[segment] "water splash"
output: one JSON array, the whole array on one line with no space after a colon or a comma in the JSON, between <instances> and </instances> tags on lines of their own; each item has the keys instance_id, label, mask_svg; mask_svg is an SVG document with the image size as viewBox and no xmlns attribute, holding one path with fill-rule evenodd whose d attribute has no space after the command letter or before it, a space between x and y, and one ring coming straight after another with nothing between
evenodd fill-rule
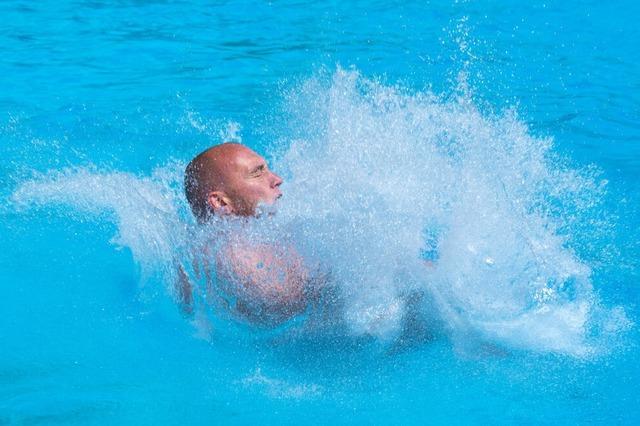
<instances>
[{"instance_id":1,"label":"water splash","mask_svg":"<svg viewBox=\"0 0 640 426\"><path fill-rule=\"evenodd\" d=\"M460 349L473 351L476 344L489 343L506 347L587 356L602 349L606 340L630 324L621 308L602 307L593 289L590 266L578 253L585 240L604 241L611 227L601 214L606 185L594 169L573 170L553 152L553 140L533 137L513 110L497 115L483 113L463 92L451 99L428 92L414 92L364 78L356 71L339 70L309 79L285 95L286 126L281 131L274 169L285 174L284 194L276 215L257 219L247 232L255 238L274 240L285 234L309 262L321 264L329 273L340 301L333 306L339 324L354 336L371 335L382 341L393 341L405 331L411 314L429 318L432 329L448 336ZM210 228L197 230L189 216L180 183L185 162L173 162L148 177L84 169L55 172L23 183L13 194L14 204L42 206L58 202L92 214L110 211L118 226L117 244L129 247L147 274L161 272L169 290L174 284L176 262L189 263L190 242L201 244ZM603 246L596 243L588 257L593 258ZM208 303L204 287L200 289L202 303ZM237 133L233 125L226 132ZM213 227L227 226L215 221Z\"/></svg>"},{"instance_id":2,"label":"water splash","mask_svg":"<svg viewBox=\"0 0 640 426\"><path fill-rule=\"evenodd\" d=\"M129 248L137 264L141 266L142 282L159 275L167 279L175 274L172 262L186 240L187 225L180 217L180 203L176 176L171 176L170 171L180 169L181 165L175 163L170 166L158 169L149 177L140 177L129 173L112 171L108 172L99 171L93 168L71 168L40 175L19 185L12 195L12 204L19 210L30 208L47 208L52 205L69 206L74 210L63 210L58 213L69 216L72 220L87 215L100 217L117 224L118 234L110 241L115 245Z\"/></svg>"},{"instance_id":3,"label":"water splash","mask_svg":"<svg viewBox=\"0 0 640 426\"><path fill-rule=\"evenodd\" d=\"M444 99L429 93L412 93L400 87L389 87L361 77L357 71L338 70L330 79L311 79L289 95L290 128L285 133L297 137L276 167L289 171L279 220L303 223L299 241L329 264L347 299L344 315L353 331L389 339L401 330L406 300L424 293L430 302L424 309L436 309L453 339L461 344L480 338L514 347L586 355L595 349L591 329L608 314L598 303L590 279L591 269L572 249L584 239L596 240L610 232L608 224L594 219L600 216L605 186L593 169L573 170L554 154L552 140L533 137L513 110L499 116L485 115L467 98ZM438 260L430 267L422 260L426 233L438 229ZM584 223L592 224L585 233Z\"/></svg>"}]
</instances>

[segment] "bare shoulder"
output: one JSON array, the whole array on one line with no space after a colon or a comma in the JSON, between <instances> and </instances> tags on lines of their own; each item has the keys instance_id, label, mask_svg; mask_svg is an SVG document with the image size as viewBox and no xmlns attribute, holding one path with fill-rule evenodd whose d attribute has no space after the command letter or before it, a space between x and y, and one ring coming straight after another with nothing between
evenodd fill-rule
<instances>
[{"instance_id":1,"label":"bare shoulder","mask_svg":"<svg viewBox=\"0 0 640 426\"><path fill-rule=\"evenodd\" d=\"M244 242L235 242L228 245L219 251L217 259L219 273L229 283L234 296L249 304L277 307L287 306L291 308L303 304L305 283L308 279L308 275L301 257L292 247L281 247L268 244L252 244Z\"/></svg>"},{"instance_id":2,"label":"bare shoulder","mask_svg":"<svg viewBox=\"0 0 640 426\"><path fill-rule=\"evenodd\" d=\"M243 242L229 244L220 250L218 260L220 261L227 262L238 272L246 274L255 274L261 276L284 272L299 273L303 272L303 260L296 250L291 246L279 246L271 244L251 244Z\"/></svg>"}]
</instances>

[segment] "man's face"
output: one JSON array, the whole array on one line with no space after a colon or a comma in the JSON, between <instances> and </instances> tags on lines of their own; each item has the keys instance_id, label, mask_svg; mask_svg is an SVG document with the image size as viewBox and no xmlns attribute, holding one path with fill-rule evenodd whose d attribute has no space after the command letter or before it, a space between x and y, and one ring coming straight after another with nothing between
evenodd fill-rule
<instances>
[{"instance_id":1,"label":"man's face","mask_svg":"<svg viewBox=\"0 0 640 426\"><path fill-rule=\"evenodd\" d=\"M277 175L270 171L264 159L253 151L240 145L232 154L225 177L225 192L230 201L229 206L232 213L245 216L255 214L256 208L260 202L271 206L282 194L279 188L283 180Z\"/></svg>"}]
</instances>

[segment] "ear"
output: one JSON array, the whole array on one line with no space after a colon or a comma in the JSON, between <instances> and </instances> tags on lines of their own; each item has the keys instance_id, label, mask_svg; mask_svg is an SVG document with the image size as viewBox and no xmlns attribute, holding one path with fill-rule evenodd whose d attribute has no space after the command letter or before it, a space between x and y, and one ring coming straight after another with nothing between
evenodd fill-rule
<instances>
[{"instance_id":1,"label":"ear","mask_svg":"<svg viewBox=\"0 0 640 426\"><path fill-rule=\"evenodd\" d=\"M213 191L208 194L207 201L208 205L215 214L220 215L224 215L229 214L233 212L233 208L229 199L224 192L220 191Z\"/></svg>"}]
</instances>

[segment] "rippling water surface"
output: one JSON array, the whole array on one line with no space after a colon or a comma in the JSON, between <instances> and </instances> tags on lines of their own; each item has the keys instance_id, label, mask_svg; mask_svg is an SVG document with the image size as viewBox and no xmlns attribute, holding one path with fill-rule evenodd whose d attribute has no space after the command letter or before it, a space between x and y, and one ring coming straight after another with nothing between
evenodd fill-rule
<instances>
[{"instance_id":1,"label":"rippling water surface","mask_svg":"<svg viewBox=\"0 0 640 426\"><path fill-rule=\"evenodd\" d=\"M636 2L547 2L535 6L502 2L257 2L97 1L41 2L7 1L0 3L0 200L0 424L136 424L281 422L522 424L593 423L635 424L640 415L637 317L639 265L640 69L635 52L640 44ZM256 330L223 317L202 304L193 316L183 316L170 295L174 260L182 255L193 227L181 190L181 172L191 156L222 140L240 140L267 157L286 181L279 214L255 228L255 239L286 232L304 254L330 268L342 295L331 326L318 326L311 314L275 330ZM421 257L430 250L437 260L434 269L423 268ZM424 296L414 304L405 302L410 294Z\"/></svg>"}]
</instances>

